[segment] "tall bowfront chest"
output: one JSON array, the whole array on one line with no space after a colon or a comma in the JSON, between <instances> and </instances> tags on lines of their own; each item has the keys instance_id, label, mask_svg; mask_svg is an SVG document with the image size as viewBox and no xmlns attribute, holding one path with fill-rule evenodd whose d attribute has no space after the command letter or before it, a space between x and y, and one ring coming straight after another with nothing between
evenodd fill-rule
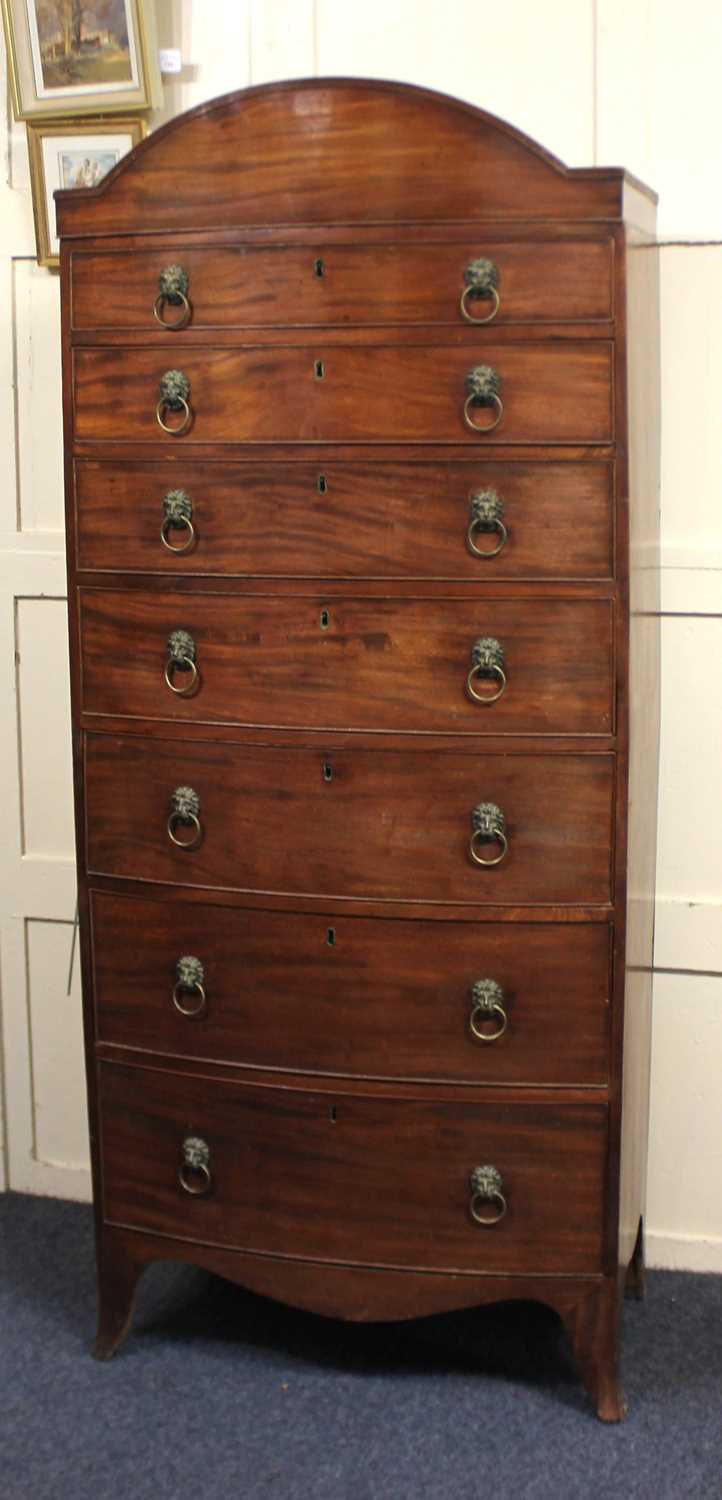
<instances>
[{"instance_id":1,"label":"tall bowfront chest","mask_svg":"<svg viewBox=\"0 0 722 1500\"><path fill-rule=\"evenodd\" d=\"M600 1417L622 1415L616 1368L621 1291L641 1288L657 743L657 342L653 196L618 169L569 170L509 126L467 105L416 88L365 81L316 80L244 90L192 111L150 137L97 188L59 195L73 715L86 1036L100 1291L98 1354L110 1356L127 1330L138 1275L153 1258L189 1260L284 1302L353 1320L397 1319L506 1299L540 1299L559 1311Z\"/></svg>"}]
</instances>

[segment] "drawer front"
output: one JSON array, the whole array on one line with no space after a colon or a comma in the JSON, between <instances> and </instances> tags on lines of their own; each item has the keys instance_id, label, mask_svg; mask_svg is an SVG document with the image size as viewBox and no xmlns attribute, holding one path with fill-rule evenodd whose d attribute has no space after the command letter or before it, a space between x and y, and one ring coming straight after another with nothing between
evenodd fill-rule
<instances>
[{"instance_id":1,"label":"drawer front","mask_svg":"<svg viewBox=\"0 0 722 1500\"><path fill-rule=\"evenodd\" d=\"M481 446L500 442L606 442L613 436L611 342L404 347L324 347L321 336L314 347L266 347L241 350L162 346L161 350L76 349L74 355L75 397L75 435L78 440L121 440L193 446L194 442L448 442ZM484 364L498 371L505 414L492 432L471 431L463 418L469 369ZM190 423L182 435L164 432L157 418L161 379L171 366L179 367L188 383L188 416L163 407L159 414L168 427ZM483 408L473 419L480 424L494 420L493 408Z\"/></svg>"},{"instance_id":2,"label":"drawer front","mask_svg":"<svg viewBox=\"0 0 722 1500\"><path fill-rule=\"evenodd\" d=\"M262 597L155 594L87 589L80 591L84 710L90 713L201 722L410 732L604 734L613 729L613 610L610 600L491 601Z\"/></svg>"},{"instance_id":3,"label":"drawer front","mask_svg":"<svg viewBox=\"0 0 722 1500\"><path fill-rule=\"evenodd\" d=\"M89 734L86 740L87 861L91 873L251 891L401 901L497 903L608 903L610 897L613 755L502 755L348 750L326 755L313 751L162 741ZM482 867L471 859L474 808L493 801L505 814L509 853L498 864ZM178 787L191 788L198 798L199 841L194 848L176 848L170 837L193 840L195 827L182 824L172 795ZM501 843L476 836L474 846L482 858L497 858Z\"/></svg>"},{"instance_id":4,"label":"drawer front","mask_svg":"<svg viewBox=\"0 0 722 1500\"><path fill-rule=\"evenodd\" d=\"M466 325L460 307L467 265L482 257L492 260L498 271L499 307L493 322L609 319L612 315L612 242L560 241L486 244L479 239L451 243L370 245L365 247L321 243L314 247L188 247L177 243L146 253L124 256L120 275L118 253L75 252L72 261L72 326L77 329L133 329L164 337L162 324L194 328L335 326L434 323ZM180 264L187 275L187 302L158 300L162 272L171 264ZM482 320L494 311L494 298L466 296L469 316Z\"/></svg>"},{"instance_id":5,"label":"drawer front","mask_svg":"<svg viewBox=\"0 0 722 1500\"><path fill-rule=\"evenodd\" d=\"M604 464L496 464L487 461L440 464L367 463L291 464L199 465L174 457L171 464L112 464L102 460L77 460L75 473L79 568L103 570L166 572L170 577L194 574L342 578L440 578L488 581L510 578L609 578L612 573L612 469ZM474 493L494 488L503 506L499 519L477 523L472 507ZM165 497L178 488L185 492L190 515L169 523Z\"/></svg>"},{"instance_id":6,"label":"drawer front","mask_svg":"<svg viewBox=\"0 0 722 1500\"><path fill-rule=\"evenodd\" d=\"M255 1087L112 1065L100 1065L100 1109L103 1144L103 1210L106 1221L189 1239L275 1254L346 1262L466 1271L593 1272L600 1270L606 1117L603 1105L479 1104L365 1097ZM470 1174L485 1164L497 1167L507 1208L503 1219L490 1227L472 1220ZM180 1168L191 1188L205 1186L205 1174L186 1166L184 1144L190 1137L208 1150L209 1194L193 1196L180 1185ZM492 1216L502 1205L481 1199L476 1211Z\"/></svg>"},{"instance_id":7,"label":"drawer front","mask_svg":"<svg viewBox=\"0 0 722 1500\"><path fill-rule=\"evenodd\" d=\"M254 1067L366 1077L444 1080L468 1083L605 1084L608 1065L610 932L605 923L582 925L407 922L237 910L179 902L161 902L94 892L92 922L97 1029L100 1041L178 1056L226 1061ZM477 987L483 980L494 980L501 994ZM201 963L191 971L178 960L191 956ZM498 1009L483 1008L492 998Z\"/></svg>"}]
</instances>

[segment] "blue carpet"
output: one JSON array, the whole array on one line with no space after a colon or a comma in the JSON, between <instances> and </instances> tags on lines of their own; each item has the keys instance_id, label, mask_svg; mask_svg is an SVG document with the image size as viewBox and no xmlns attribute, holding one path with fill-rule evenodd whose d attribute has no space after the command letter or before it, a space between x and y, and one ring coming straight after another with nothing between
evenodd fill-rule
<instances>
[{"instance_id":1,"label":"blue carpet","mask_svg":"<svg viewBox=\"0 0 722 1500\"><path fill-rule=\"evenodd\" d=\"M0 1490L5 1500L267 1500L547 1500L720 1500L722 1493L722 1277L665 1272L649 1274L647 1302L624 1305L622 1376L631 1414L621 1427L604 1426L589 1411L556 1316L547 1309L522 1303L394 1325L344 1325L279 1307L192 1268L166 1264L151 1267L141 1283L134 1331L118 1357L100 1365L87 1352L94 1330L94 1269L90 1210L83 1206L12 1194L0 1197Z\"/></svg>"}]
</instances>

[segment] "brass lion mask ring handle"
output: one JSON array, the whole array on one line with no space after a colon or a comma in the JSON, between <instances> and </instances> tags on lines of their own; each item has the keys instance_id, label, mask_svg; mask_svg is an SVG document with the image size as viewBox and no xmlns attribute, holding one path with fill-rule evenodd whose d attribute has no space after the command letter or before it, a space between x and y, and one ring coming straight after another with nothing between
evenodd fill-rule
<instances>
[{"instance_id":1,"label":"brass lion mask ring handle","mask_svg":"<svg viewBox=\"0 0 722 1500\"><path fill-rule=\"evenodd\" d=\"M473 645L471 655L472 665L467 677L466 687L469 698L483 706L491 706L501 697L505 690L507 683L504 648L496 638L479 638ZM495 685L495 690L487 693L477 691L477 684L483 680L492 681Z\"/></svg>"},{"instance_id":2,"label":"brass lion mask ring handle","mask_svg":"<svg viewBox=\"0 0 722 1500\"><path fill-rule=\"evenodd\" d=\"M473 1168L469 1180L471 1194L469 1208L472 1219L480 1226L491 1227L501 1221L507 1212L507 1202L504 1194L501 1174L494 1165L485 1165ZM491 1204L491 1212L486 1206Z\"/></svg>"},{"instance_id":3,"label":"brass lion mask ring handle","mask_svg":"<svg viewBox=\"0 0 722 1500\"><path fill-rule=\"evenodd\" d=\"M474 863L483 867L492 867L501 863L508 851L508 842L505 815L497 805L492 803L483 803L476 806L471 814L472 828L472 835L469 846L469 854ZM499 853L492 857L485 857L481 851L488 843L496 844Z\"/></svg>"},{"instance_id":4,"label":"brass lion mask ring handle","mask_svg":"<svg viewBox=\"0 0 722 1500\"><path fill-rule=\"evenodd\" d=\"M506 1032L508 1021L503 990L496 980L486 978L478 980L473 985L471 997L471 1010L469 1020L469 1029L474 1040L483 1044L497 1042Z\"/></svg>"},{"instance_id":5,"label":"brass lion mask ring handle","mask_svg":"<svg viewBox=\"0 0 722 1500\"><path fill-rule=\"evenodd\" d=\"M189 402L190 382L182 370L167 370L162 376L159 384L160 396L156 406L156 420L162 431L173 437L179 437L189 429L193 419L193 415ZM181 413L181 421L170 426L165 419L169 413Z\"/></svg>"},{"instance_id":6,"label":"brass lion mask ring handle","mask_svg":"<svg viewBox=\"0 0 722 1500\"><path fill-rule=\"evenodd\" d=\"M210 1165L210 1147L201 1137L187 1136L181 1144L181 1162L178 1172L178 1178L183 1189L191 1196L208 1196L213 1186Z\"/></svg>"},{"instance_id":7,"label":"brass lion mask ring handle","mask_svg":"<svg viewBox=\"0 0 722 1500\"><path fill-rule=\"evenodd\" d=\"M195 790L188 786L177 786L171 796L171 809L166 825L169 838L175 846L186 852L196 849L200 845L203 835L200 820L200 798ZM190 830L190 838L178 837L181 829Z\"/></svg>"},{"instance_id":8,"label":"brass lion mask ring handle","mask_svg":"<svg viewBox=\"0 0 722 1500\"><path fill-rule=\"evenodd\" d=\"M160 530L160 538L165 548L176 555L189 551L195 543L196 534L192 518L193 506L190 496L183 490L168 491L163 500L163 520ZM174 530L185 534L179 544L174 543L170 538Z\"/></svg>"},{"instance_id":9,"label":"brass lion mask ring handle","mask_svg":"<svg viewBox=\"0 0 722 1500\"><path fill-rule=\"evenodd\" d=\"M177 264L172 264L165 267L159 275L159 291L153 306L153 314L157 323L167 331L176 331L186 326L190 320L192 313L192 307L188 297L189 277L183 267ZM169 319L164 316L166 306L179 307L181 312L174 318Z\"/></svg>"},{"instance_id":10,"label":"brass lion mask ring handle","mask_svg":"<svg viewBox=\"0 0 722 1500\"><path fill-rule=\"evenodd\" d=\"M479 365L472 368L468 373L465 380L466 397L463 408L463 417L468 428L477 434L486 435L494 431L501 421L504 410L500 394L500 378L497 371L487 365ZM480 424L472 418L472 414L481 408L493 408L495 413L491 421Z\"/></svg>"},{"instance_id":11,"label":"brass lion mask ring handle","mask_svg":"<svg viewBox=\"0 0 722 1500\"><path fill-rule=\"evenodd\" d=\"M465 320L476 325L490 323L497 316L500 306L500 298L498 290L499 274L498 269L494 262L483 257L470 261L464 273L464 287L460 300L460 311ZM491 308L484 316L475 317L471 309L472 304L482 302L487 303L491 301Z\"/></svg>"},{"instance_id":12,"label":"brass lion mask ring handle","mask_svg":"<svg viewBox=\"0 0 722 1500\"><path fill-rule=\"evenodd\" d=\"M164 670L164 679L169 689L178 696L189 696L193 694L199 682L199 674L196 662L196 645L189 631L179 628L171 632L167 642L167 658Z\"/></svg>"},{"instance_id":13,"label":"brass lion mask ring handle","mask_svg":"<svg viewBox=\"0 0 722 1500\"><path fill-rule=\"evenodd\" d=\"M191 955L184 955L178 958L176 965L176 980L172 993L173 1006L183 1016L190 1019L198 1018L207 1010L207 1000L204 982L205 978L204 967L200 959Z\"/></svg>"},{"instance_id":14,"label":"brass lion mask ring handle","mask_svg":"<svg viewBox=\"0 0 722 1500\"><path fill-rule=\"evenodd\" d=\"M472 493L469 500L470 519L466 537L468 549L476 557L486 560L494 559L502 550L508 539L508 531L503 521L504 503L496 490L490 488ZM477 535L482 534L494 534L498 536L497 544L489 548L477 546Z\"/></svg>"}]
</instances>

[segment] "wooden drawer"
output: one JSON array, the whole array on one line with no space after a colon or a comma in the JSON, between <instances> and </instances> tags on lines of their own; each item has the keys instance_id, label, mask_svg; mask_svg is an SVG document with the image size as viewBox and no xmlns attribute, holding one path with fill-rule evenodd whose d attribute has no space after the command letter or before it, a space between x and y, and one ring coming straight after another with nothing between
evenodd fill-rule
<instances>
[{"instance_id":1,"label":"wooden drawer","mask_svg":"<svg viewBox=\"0 0 722 1500\"><path fill-rule=\"evenodd\" d=\"M502 755L414 751L319 751L141 739L91 734L86 737L86 789L89 871L125 877L242 890L389 901L494 903L607 903L609 899L614 756L610 755ZM500 864L482 869L469 858L473 808L484 802L495 802L506 815L509 852ZM166 828L176 787L189 786L200 796L201 843L191 850L174 847Z\"/></svg>"},{"instance_id":2,"label":"wooden drawer","mask_svg":"<svg viewBox=\"0 0 722 1500\"><path fill-rule=\"evenodd\" d=\"M455 462L446 464L380 463L277 464L194 464L175 454L162 465L79 459L75 467L78 567L96 570L149 571L178 576L194 573L278 577L441 578L487 581L523 578L607 578L613 575L612 469L606 464ZM467 543L473 493L493 487L502 501L507 541L494 558L475 557ZM183 488L190 502L195 539L188 551L169 551L159 535L166 518L163 500L170 490ZM490 551L499 545L499 530L472 531L474 546ZM191 537L187 525L167 528L167 540L173 548L183 548Z\"/></svg>"},{"instance_id":3,"label":"wooden drawer","mask_svg":"<svg viewBox=\"0 0 722 1500\"><path fill-rule=\"evenodd\" d=\"M121 275L118 252L75 252L72 259L72 326L76 329L132 329L166 337L153 312L162 270L171 263L181 264L187 275L191 328L436 323L465 325L459 308L466 266L479 257L491 258L498 269L500 304L495 323L610 319L612 315L612 243L564 240L529 243L487 243L480 237L458 242L352 245L320 243L314 247L240 245L190 248L176 241L147 253L123 254ZM184 319L183 304L166 304L157 311L167 322ZM470 314L483 319L492 309L492 300L470 300Z\"/></svg>"},{"instance_id":4,"label":"wooden drawer","mask_svg":"<svg viewBox=\"0 0 722 1500\"><path fill-rule=\"evenodd\" d=\"M613 728L613 606L610 600L455 600L197 595L84 589L80 591L83 703L86 713L209 723L375 731L477 733L609 734ZM476 670L472 652L479 638L496 639L503 652L499 667ZM166 642L179 627L186 633L184 649L196 653L189 668L172 666ZM498 701L476 702L471 691L490 701L501 690Z\"/></svg>"},{"instance_id":5,"label":"wooden drawer","mask_svg":"<svg viewBox=\"0 0 722 1500\"><path fill-rule=\"evenodd\" d=\"M100 1109L103 1144L103 1213L106 1221L207 1243L318 1260L462 1271L595 1272L601 1270L603 1182L607 1135L605 1106L494 1103L346 1095L260 1087L108 1064L100 1065ZM475 1224L470 1213L470 1173L486 1163L498 1168L507 1205L506 1217L490 1228ZM189 1136L200 1139L209 1149L210 1194L192 1197L179 1185L183 1143Z\"/></svg>"},{"instance_id":6,"label":"wooden drawer","mask_svg":"<svg viewBox=\"0 0 722 1500\"><path fill-rule=\"evenodd\" d=\"M605 1084L608 1066L610 931L606 924L491 924L342 918L256 911L92 893L97 1037L103 1042L179 1056L231 1062L253 1067L376 1078L425 1079L471 1083ZM480 979L494 979L501 988L507 1029L494 1041L482 1042L472 1034L473 987ZM184 954L200 959L204 994L178 983L177 963ZM487 1035L500 1030L504 1017L474 1010L474 1027Z\"/></svg>"},{"instance_id":7,"label":"wooden drawer","mask_svg":"<svg viewBox=\"0 0 722 1500\"><path fill-rule=\"evenodd\" d=\"M164 345L159 349L80 348L73 353L75 436L79 441L122 440L191 447L196 442L353 442L452 443L484 447L500 442L584 444L610 441L613 433L611 343L604 341L454 345L354 347L324 345L321 336L314 347L268 347L237 349ZM505 416L491 433L470 431L463 418L467 372L478 364L491 365L500 376ZM161 378L171 365L179 367L190 383L191 425L183 436L169 436L155 419ZM486 423L492 414L486 410L476 419ZM179 419L165 412L169 424Z\"/></svg>"}]
</instances>

